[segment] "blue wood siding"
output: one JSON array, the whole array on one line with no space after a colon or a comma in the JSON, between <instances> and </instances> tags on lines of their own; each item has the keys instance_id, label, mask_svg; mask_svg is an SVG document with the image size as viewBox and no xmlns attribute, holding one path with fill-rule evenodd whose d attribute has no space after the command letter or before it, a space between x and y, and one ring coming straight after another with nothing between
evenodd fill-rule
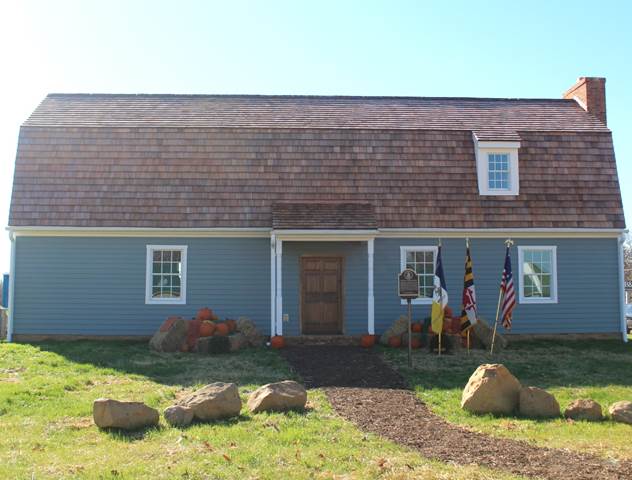
<instances>
[{"instance_id":1,"label":"blue wood siding","mask_svg":"<svg viewBox=\"0 0 632 480\"><path fill-rule=\"evenodd\" d=\"M620 331L618 271L618 239L571 239L549 238L527 239L519 238L511 250L513 271L517 289L520 284L517 245L557 246L558 304L518 304L515 309L512 333L607 333ZM381 332L401 313L405 313L406 306L401 306L396 291L396 276L400 268L400 246L427 245L436 245L436 239L409 239L376 239L375 244L375 309L376 331ZM503 239L483 239L473 238L471 244L474 276L480 314L489 321L494 320L498 298L498 292L504 260L504 250ZM464 270L465 244L463 239L444 239L442 257L451 306L457 315L460 309ZM430 314L430 305L414 305L413 310L415 318L422 318Z\"/></svg>"},{"instance_id":2,"label":"blue wood siding","mask_svg":"<svg viewBox=\"0 0 632 480\"><path fill-rule=\"evenodd\" d=\"M182 315L190 319L200 307L209 306L222 317L248 316L254 320L262 331L269 335L270 326L270 240L265 238L103 238L17 237L16 249L15 322L15 334L150 335L168 315ZM187 305L145 305L146 244L169 245L188 245Z\"/></svg>"},{"instance_id":3,"label":"blue wood siding","mask_svg":"<svg viewBox=\"0 0 632 480\"><path fill-rule=\"evenodd\" d=\"M16 245L15 334L150 335L168 315L193 316L198 308L209 305L222 317L250 316L267 335L270 330L270 251L268 238L98 238L18 237ZM537 239L518 239L511 252L517 289L519 285L517 245L557 246L558 304L517 304L514 317L514 333L611 333L620 330L617 239L570 239L541 238ZM300 335L299 302L299 258L306 254L336 254L344 257L344 332L351 335L367 332L367 242L283 242L283 312L290 317L283 330L286 335ZM146 248L148 244L188 245L187 305L145 305L145 272ZM400 246L436 245L435 239L380 238L375 240L375 312L376 332L381 334L405 309L397 296L396 278L400 268ZM482 315L490 321L494 317L504 253L503 239L472 239L472 251L479 308ZM444 239L443 259L451 307L459 312L463 278L464 239ZM415 305L415 319L429 315L430 305Z\"/></svg>"}]
</instances>

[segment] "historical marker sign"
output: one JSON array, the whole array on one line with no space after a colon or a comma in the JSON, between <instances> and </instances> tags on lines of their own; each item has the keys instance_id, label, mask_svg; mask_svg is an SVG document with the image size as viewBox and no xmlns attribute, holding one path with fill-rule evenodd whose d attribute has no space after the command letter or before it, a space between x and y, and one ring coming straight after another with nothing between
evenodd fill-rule
<instances>
[{"instance_id":1,"label":"historical marker sign","mask_svg":"<svg viewBox=\"0 0 632 480\"><path fill-rule=\"evenodd\" d=\"M419 293L418 274L413 270L408 268L399 273L399 297L406 299L413 299L418 297Z\"/></svg>"}]
</instances>

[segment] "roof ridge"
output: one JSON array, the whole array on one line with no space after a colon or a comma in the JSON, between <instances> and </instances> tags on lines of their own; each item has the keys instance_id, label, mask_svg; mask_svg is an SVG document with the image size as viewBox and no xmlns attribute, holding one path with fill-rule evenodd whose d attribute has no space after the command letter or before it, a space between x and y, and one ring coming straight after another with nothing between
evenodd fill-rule
<instances>
[{"instance_id":1,"label":"roof ridge","mask_svg":"<svg viewBox=\"0 0 632 480\"><path fill-rule=\"evenodd\" d=\"M540 102L545 101L565 103L574 102L574 99L554 98L499 97L448 96L415 96L383 95L333 95L299 94L293 95L283 94L279 95L271 94L189 94L167 93L88 93L76 92L72 93L56 92L47 93L47 98L62 97L111 97L138 98L142 97L165 98L207 98L228 99L232 98L241 99L252 99L254 98L265 99L346 99L350 100L357 99L380 100L454 100L461 101L465 100L478 101L529 101Z\"/></svg>"}]
</instances>

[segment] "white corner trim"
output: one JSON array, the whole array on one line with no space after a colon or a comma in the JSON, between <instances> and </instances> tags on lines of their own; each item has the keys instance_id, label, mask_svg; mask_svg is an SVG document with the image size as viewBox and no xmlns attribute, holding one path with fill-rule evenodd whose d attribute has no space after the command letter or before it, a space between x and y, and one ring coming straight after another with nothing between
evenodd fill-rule
<instances>
[{"instance_id":1,"label":"white corner trim","mask_svg":"<svg viewBox=\"0 0 632 480\"><path fill-rule=\"evenodd\" d=\"M283 336L283 323L282 319L283 315L282 281L282 257L283 241L277 237L275 244L276 277L276 327L275 334L279 336Z\"/></svg>"},{"instance_id":2,"label":"white corner trim","mask_svg":"<svg viewBox=\"0 0 632 480\"><path fill-rule=\"evenodd\" d=\"M16 245L17 239L14 235L10 235L11 248L10 255L10 263L9 286L8 312L7 333L7 341L12 343L14 326L15 302L15 294L16 272Z\"/></svg>"},{"instance_id":3,"label":"white corner trim","mask_svg":"<svg viewBox=\"0 0 632 480\"><path fill-rule=\"evenodd\" d=\"M368 302L367 306L368 310L368 323L367 327L369 335L375 335L374 304L374 239L369 239L367 242L367 252L368 274Z\"/></svg>"},{"instance_id":4,"label":"white corner trim","mask_svg":"<svg viewBox=\"0 0 632 480\"><path fill-rule=\"evenodd\" d=\"M146 245L146 273L145 304L150 305L186 305L187 283L187 251L188 247L185 245ZM152 298L152 286L153 250L179 250L181 253L181 270L180 274L181 278L181 297L177 299L170 298L158 299Z\"/></svg>"},{"instance_id":5,"label":"white corner trim","mask_svg":"<svg viewBox=\"0 0 632 480\"><path fill-rule=\"evenodd\" d=\"M518 281L519 287L519 304L554 304L558 303L557 259L557 246L536 246L527 245L523 246L518 246L518 267L519 277ZM551 283L550 288L551 292L551 296L547 298L533 297L525 297L524 294L523 267L524 251L529 250L551 251Z\"/></svg>"},{"instance_id":6,"label":"white corner trim","mask_svg":"<svg viewBox=\"0 0 632 480\"><path fill-rule=\"evenodd\" d=\"M271 273L270 283L271 287L271 312L270 337L275 336L276 332L276 250L276 236L272 235L270 239L271 255L270 263Z\"/></svg>"},{"instance_id":7,"label":"white corner trim","mask_svg":"<svg viewBox=\"0 0 632 480\"><path fill-rule=\"evenodd\" d=\"M624 261L623 246L626 237L625 233L622 233L619 238L618 243L618 275L619 291L620 325L622 337L624 343L628 343L627 324L625 313L625 284Z\"/></svg>"},{"instance_id":8,"label":"white corner trim","mask_svg":"<svg viewBox=\"0 0 632 480\"><path fill-rule=\"evenodd\" d=\"M433 252L433 273L436 268L436 262L438 250L438 246L424 245L413 245L411 246L400 246L400 272L404 270L406 265L406 253L410 251L418 251ZM410 301L414 305L432 305L432 298L426 298L419 297ZM400 299L400 305L407 305L407 300Z\"/></svg>"}]
</instances>

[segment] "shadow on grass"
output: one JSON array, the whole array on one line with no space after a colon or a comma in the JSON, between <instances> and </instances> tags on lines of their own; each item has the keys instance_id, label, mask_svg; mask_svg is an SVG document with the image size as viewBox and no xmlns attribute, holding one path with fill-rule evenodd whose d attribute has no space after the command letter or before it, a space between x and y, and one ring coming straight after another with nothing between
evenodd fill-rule
<instances>
[{"instance_id":1,"label":"shadow on grass","mask_svg":"<svg viewBox=\"0 0 632 480\"><path fill-rule=\"evenodd\" d=\"M193 353L160 353L151 351L147 342L78 340L79 341L48 341L28 344L43 351L54 353L75 364L89 365L98 369L100 374L108 374L108 370L113 374L138 375L162 384L187 387L217 382L232 382L239 386L263 384L293 378L286 363L276 352L263 348L251 348L232 353L213 355L200 355Z\"/></svg>"},{"instance_id":2,"label":"shadow on grass","mask_svg":"<svg viewBox=\"0 0 632 480\"><path fill-rule=\"evenodd\" d=\"M492 355L487 351L473 350L469 356L465 353L439 356L419 351L414 352L414 368L407 368L407 355L405 351L386 348L379 348L385 359L398 371L402 374L413 389L462 389L475 369L482 363L502 363L525 385L534 385L542 388L561 387L575 387L632 386L632 345L616 340L535 340L512 342L507 350Z\"/></svg>"},{"instance_id":3,"label":"shadow on grass","mask_svg":"<svg viewBox=\"0 0 632 480\"><path fill-rule=\"evenodd\" d=\"M151 433L164 431L166 427L157 426L152 426L135 430L127 430L116 428L98 428L99 431L106 434L115 440L126 442L134 442L142 440Z\"/></svg>"}]
</instances>

